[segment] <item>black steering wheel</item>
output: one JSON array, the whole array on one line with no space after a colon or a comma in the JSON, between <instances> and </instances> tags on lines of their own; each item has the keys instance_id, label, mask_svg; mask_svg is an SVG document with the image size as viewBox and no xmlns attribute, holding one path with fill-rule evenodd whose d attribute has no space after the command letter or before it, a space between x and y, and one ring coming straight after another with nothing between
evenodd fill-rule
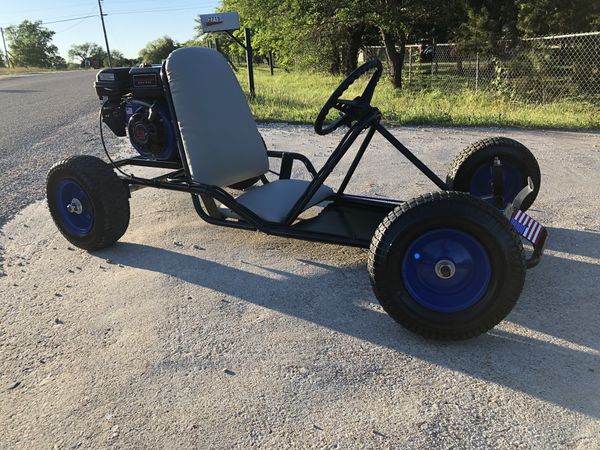
<instances>
[{"instance_id":1,"label":"black steering wheel","mask_svg":"<svg viewBox=\"0 0 600 450\"><path fill-rule=\"evenodd\" d=\"M367 62L362 65L349 74L346 78L335 90L331 95L319 113L314 124L315 132L320 135L325 135L330 133L342 125L350 124L355 117L354 111L364 110L364 107L369 107L377 84L382 74L382 65L379 60L375 59ZM376 68L361 96L351 100L340 99L344 92L359 78L374 68ZM326 125L324 123L327 116L332 108L337 109L340 113L340 117L331 123Z\"/></svg>"}]
</instances>

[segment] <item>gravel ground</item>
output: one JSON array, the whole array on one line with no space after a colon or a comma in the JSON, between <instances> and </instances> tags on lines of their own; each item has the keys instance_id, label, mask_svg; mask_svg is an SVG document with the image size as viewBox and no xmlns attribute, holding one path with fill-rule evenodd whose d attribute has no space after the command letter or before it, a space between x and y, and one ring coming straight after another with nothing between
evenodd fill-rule
<instances>
[{"instance_id":1,"label":"gravel ground","mask_svg":"<svg viewBox=\"0 0 600 450\"><path fill-rule=\"evenodd\" d=\"M133 194L131 227L114 247L90 255L68 245L55 228L43 201L28 206L1 229L0 246L5 247L4 275L0 280L0 447L5 448L303 448L452 448L600 448L600 314L597 291L600 263L600 190L597 183L600 169L599 134L535 131L395 127L392 132L422 157L438 173L443 175L454 153L480 137L496 135L512 136L530 147L541 163L543 186L531 213L548 226L551 234L546 256L538 267L528 272L525 290L511 315L492 332L467 342L445 343L427 341L400 328L379 307L368 282L365 250L276 238L256 233L213 227L196 218L188 195L146 189ZM349 191L406 198L433 188L381 139L375 139ZM340 136L317 137L309 127L275 126L260 127L271 149L300 151L321 165ZM342 170L335 173L332 185L342 180Z\"/></svg>"}]
</instances>

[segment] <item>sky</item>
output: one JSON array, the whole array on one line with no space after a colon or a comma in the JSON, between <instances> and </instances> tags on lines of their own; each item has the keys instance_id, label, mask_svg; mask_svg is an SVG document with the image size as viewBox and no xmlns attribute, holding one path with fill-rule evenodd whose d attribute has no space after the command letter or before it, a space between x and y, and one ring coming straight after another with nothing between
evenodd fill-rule
<instances>
[{"instance_id":1,"label":"sky","mask_svg":"<svg viewBox=\"0 0 600 450\"><path fill-rule=\"evenodd\" d=\"M103 10L106 15L105 20L110 49L119 49L128 58L137 57L139 51L148 42L164 35L168 35L181 42L194 37L195 17L199 14L212 13L220 4L221 0L103 0ZM53 42L59 49L60 55L67 59L67 53L72 44L78 44L86 42L94 42L105 47L97 0L0 0L0 27L18 24L24 20L50 22L43 26L55 31ZM80 19L62 21L79 17Z\"/></svg>"}]
</instances>

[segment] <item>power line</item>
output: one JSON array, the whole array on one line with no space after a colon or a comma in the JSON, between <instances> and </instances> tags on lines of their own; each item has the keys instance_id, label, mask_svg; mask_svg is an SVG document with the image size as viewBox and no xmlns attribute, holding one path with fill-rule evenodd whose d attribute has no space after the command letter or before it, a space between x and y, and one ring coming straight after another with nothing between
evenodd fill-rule
<instances>
[{"instance_id":1,"label":"power line","mask_svg":"<svg viewBox=\"0 0 600 450\"><path fill-rule=\"evenodd\" d=\"M60 34L70 30L78 26L83 22L86 20L88 20L88 18L84 18L78 21L74 24L63 29L53 31L56 33L54 34ZM93 16L91 17L95 17L97 16Z\"/></svg>"},{"instance_id":2,"label":"power line","mask_svg":"<svg viewBox=\"0 0 600 450\"><path fill-rule=\"evenodd\" d=\"M200 10L201 6L197 5L197 6L188 7L172 8L174 7L168 8L153 9L143 10L122 10L108 11L107 14L108 15L137 14L149 13L160 12L169 12L189 10Z\"/></svg>"},{"instance_id":3,"label":"power line","mask_svg":"<svg viewBox=\"0 0 600 450\"><path fill-rule=\"evenodd\" d=\"M209 6L213 4L213 2L209 0L205 0L206 2L201 1L197 2L195 6L174 6L162 8L130 10L110 10L105 13L105 16L112 15L137 14L142 14L160 12L173 12L189 10L199 10L203 7ZM72 21L94 17L96 17L95 13L73 17L67 16L58 17L40 20L42 25L47 25Z\"/></svg>"},{"instance_id":4,"label":"power line","mask_svg":"<svg viewBox=\"0 0 600 450\"><path fill-rule=\"evenodd\" d=\"M54 24L59 23L67 22L76 20L85 19L93 17L96 17L95 13L94 15L89 15L59 20L54 21L50 21L46 22L42 21L42 25Z\"/></svg>"},{"instance_id":5,"label":"power line","mask_svg":"<svg viewBox=\"0 0 600 450\"><path fill-rule=\"evenodd\" d=\"M40 21L42 25L46 25L60 23L72 21L89 18L94 17L96 17L95 13L94 15L88 15L75 17L71 17L63 19L57 20L40 20ZM13 25L6 25L5 28L6 28ZM33 20L30 22L35 22L39 20Z\"/></svg>"},{"instance_id":6,"label":"power line","mask_svg":"<svg viewBox=\"0 0 600 450\"><path fill-rule=\"evenodd\" d=\"M75 24L68 26L65 28L58 30L54 30L55 34L59 34L67 31L72 29L76 27L89 18L97 17L95 15L91 15L95 12L95 7L94 7L85 14L87 15L81 16L81 17Z\"/></svg>"}]
</instances>

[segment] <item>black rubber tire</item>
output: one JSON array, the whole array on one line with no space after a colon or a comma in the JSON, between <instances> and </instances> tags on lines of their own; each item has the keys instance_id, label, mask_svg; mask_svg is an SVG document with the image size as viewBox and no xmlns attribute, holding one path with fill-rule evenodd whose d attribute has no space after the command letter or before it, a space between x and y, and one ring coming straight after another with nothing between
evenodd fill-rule
<instances>
[{"instance_id":1,"label":"black rubber tire","mask_svg":"<svg viewBox=\"0 0 600 450\"><path fill-rule=\"evenodd\" d=\"M126 232L130 220L129 191L126 186L117 176L110 165L96 157L87 155L78 155L66 159L54 165L47 174L46 192L49 210L54 221L60 231L67 240L77 247L90 251L96 250L110 246L118 240ZM84 190L91 202L94 212L94 222L90 231L84 236L73 235L65 225L57 208L55 192L58 183L65 178L75 180Z\"/></svg>"},{"instance_id":2,"label":"black rubber tire","mask_svg":"<svg viewBox=\"0 0 600 450\"><path fill-rule=\"evenodd\" d=\"M476 170L482 165L493 161L495 156L499 156L501 160L507 160L520 169L523 174L523 188L526 184L527 176L531 177L534 184L534 191L523 203L520 209L525 211L532 205L537 196L540 189L541 177L539 165L535 157L527 147L515 140L504 137L492 137L478 141L461 151L454 159L449 167L446 181L449 190L456 191L469 192L471 184L471 179Z\"/></svg>"},{"instance_id":3,"label":"black rubber tire","mask_svg":"<svg viewBox=\"0 0 600 450\"><path fill-rule=\"evenodd\" d=\"M524 284L526 269L521 240L507 219L495 207L465 193L453 192L435 192L418 197L398 207L388 214L376 230L369 249L368 268L371 283L376 296L384 309L392 318L408 329L428 338L447 340L458 340L471 338L484 333L495 326L509 314L518 299ZM403 284L401 273L404 252L416 237L436 228L455 228L468 233L476 238L487 251L491 265L491 278L486 292L479 301L465 310L453 313L437 312L419 305L410 295Z\"/></svg>"},{"instance_id":4,"label":"black rubber tire","mask_svg":"<svg viewBox=\"0 0 600 450\"><path fill-rule=\"evenodd\" d=\"M257 183L260 179L262 177L258 176L260 177L254 177L228 186L229 188L237 190L244 190L252 186Z\"/></svg>"}]
</instances>

